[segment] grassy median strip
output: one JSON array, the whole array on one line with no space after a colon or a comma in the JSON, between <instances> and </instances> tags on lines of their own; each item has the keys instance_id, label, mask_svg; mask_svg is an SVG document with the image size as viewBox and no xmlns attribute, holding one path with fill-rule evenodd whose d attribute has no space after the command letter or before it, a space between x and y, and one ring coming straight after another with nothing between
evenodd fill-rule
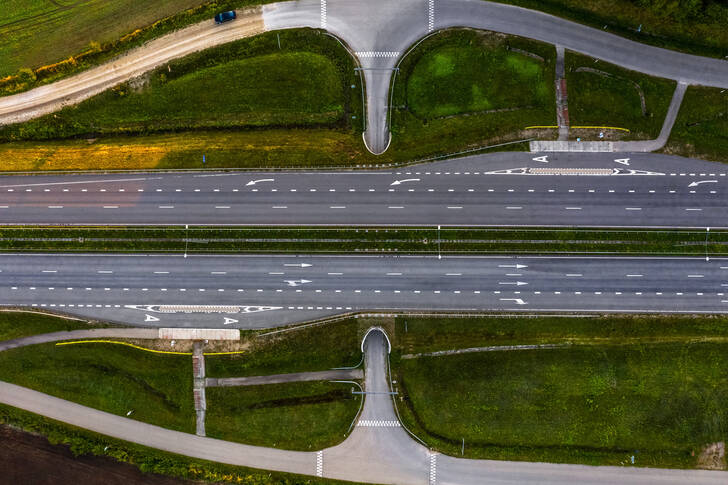
<instances>
[{"instance_id":1,"label":"grassy median strip","mask_svg":"<svg viewBox=\"0 0 728 485\"><path fill-rule=\"evenodd\" d=\"M343 440L358 411L362 396L351 394L352 384L321 382L307 382L256 386L207 388L206 392L208 405L206 416L206 434L211 437L261 446L307 451L314 451L336 445Z\"/></svg>"},{"instance_id":2,"label":"grassy median strip","mask_svg":"<svg viewBox=\"0 0 728 485\"><path fill-rule=\"evenodd\" d=\"M425 40L403 59L395 76L392 95L392 150L414 157L423 153L448 153L475 146L489 145L525 138L533 134L522 133L524 127L534 125L553 125L555 118L554 67L555 53L553 46L517 37L485 31L455 29L441 32Z\"/></svg>"},{"instance_id":3,"label":"grassy median strip","mask_svg":"<svg viewBox=\"0 0 728 485\"><path fill-rule=\"evenodd\" d=\"M630 131L607 129L573 129L571 135L587 139L599 139L598 134L604 131L606 139L616 138L623 139L655 139L659 134L664 120L676 85L674 81L663 79L624 69L617 66L569 51L566 55L565 63L570 121L571 126L592 126L625 128Z\"/></svg>"},{"instance_id":4,"label":"grassy median strip","mask_svg":"<svg viewBox=\"0 0 728 485\"><path fill-rule=\"evenodd\" d=\"M53 344L43 344L13 349L0 353L0 379L121 416L129 414L129 418L185 432L195 432L195 414L192 396L192 362L188 356L156 354L122 346L98 343L85 345L81 348L74 346L57 346Z\"/></svg>"},{"instance_id":5,"label":"grassy median strip","mask_svg":"<svg viewBox=\"0 0 728 485\"><path fill-rule=\"evenodd\" d=\"M590 318L504 318L445 320L408 320L407 331L399 320L397 329L400 348L438 349L476 346L480 341L491 345L547 343L571 341L571 345L561 348L476 353L409 359L393 364L402 396L400 408L406 424L430 445L448 454L477 458L580 463L594 465L631 465L632 455L636 466L693 468L708 466L704 448L712 443L726 441L728 416L724 403L728 396L728 334L725 317L608 317Z\"/></svg>"},{"instance_id":6,"label":"grassy median strip","mask_svg":"<svg viewBox=\"0 0 728 485\"><path fill-rule=\"evenodd\" d=\"M223 228L196 226L188 228L163 226L159 227L0 227L0 251L128 252L195 253L318 253L322 254L388 252L428 254L543 254L676 255L715 256L728 254L728 231L713 230L709 232L701 230L591 229L450 228L382 227L295 228L289 227L261 227Z\"/></svg>"}]
</instances>

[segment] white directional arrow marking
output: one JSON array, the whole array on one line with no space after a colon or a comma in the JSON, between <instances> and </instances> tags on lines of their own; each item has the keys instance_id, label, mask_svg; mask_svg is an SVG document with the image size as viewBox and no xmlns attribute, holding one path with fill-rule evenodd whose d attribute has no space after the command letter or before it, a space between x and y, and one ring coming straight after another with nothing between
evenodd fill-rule
<instances>
[{"instance_id":1,"label":"white directional arrow marking","mask_svg":"<svg viewBox=\"0 0 728 485\"><path fill-rule=\"evenodd\" d=\"M312 282L309 280L301 279L303 280L285 280L286 283L288 283L288 285L293 287Z\"/></svg>"},{"instance_id":2,"label":"white directional arrow marking","mask_svg":"<svg viewBox=\"0 0 728 485\"><path fill-rule=\"evenodd\" d=\"M159 318L153 316L148 314L145 314L145 322L152 322L159 321Z\"/></svg>"},{"instance_id":3,"label":"white directional arrow marking","mask_svg":"<svg viewBox=\"0 0 728 485\"><path fill-rule=\"evenodd\" d=\"M499 282L500 285L514 285L521 286L529 284L527 282L517 281L515 282Z\"/></svg>"},{"instance_id":4,"label":"white directional arrow marking","mask_svg":"<svg viewBox=\"0 0 728 485\"><path fill-rule=\"evenodd\" d=\"M500 298L501 301L513 301L517 304L519 305L523 305L528 304L519 298Z\"/></svg>"},{"instance_id":5,"label":"white directional arrow marking","mask_svg":"<svg viewBox=\"0 0 728 485\"><path fill-rule=\"evenodd\" d=\"M304 268L313 266L311 265L313 264L303 263L299 263L295 264L284 264L284 266L289 267L299 267Z\"/></svg>"},{"instance_id":6,"label":"white directional arrow marking","mask_svg":"<svg viewBox=\"0 0 728 485\"><path fill-rule=\"evenodd\" d=\"M701 184L706 183L716 183L719 181L715 180L705 180L701 181L695 181L690 183L688 187L695 187Z\"/></svg>"},{"instance_id":7,"label":"white directional arrow marking","mask_svg":"<svg viewBox=\"0 0 728 485\"><path fill-rule=\"evenodd\" d=\"M420 179L418 178L410 178L412 179L395 180L392 184L391 182L390 186L399 185L405 182L409 182L420 181Z\"/></svg>"},{"instance_id":8,"label":"white directional arrow marking","mask_svg":"<svg viewBox=\"0 0 728 485\"><path fill-rule=\"evenodd\" d=\"M532 158L533 161L537 161L543 163L548 163L548 159L546 158L549 156L538 156L540 157L536 157Z\"/></svg>"},{"instance_id":9,"label":"white directional arrow marking","mask_svg":"<svg viewBox=\"0 0 728 485\"><path fill-rule=\"evenodd\" d=\"M630 165L629 160L630 162L630 158L626 158L622 159L617 159L613 160L617 163L619 163L628 166Z\"/></svg>"},{"instance_id":10,"label":"white directional arrow marking","mask_svg":"<svg viewBox=\"0 0 728 485\"><path fill-rule=\"evenodd\" d=\"M503 268L513 268L520 269L529 267L526 265L516 264L514 265L498 265L498 267Z\"/></svg>"},{"instance_id":11,"label":"white directional arrow marking","mask_svg":"<svg viewBox=\"0 0 728 485\"><path fill-rule=\"evenodd\" d=\"M247 183L246 186L251 186L257 184L255 183L264 182L274 182L274 179L270 178L266 178L268 179L264 179L252 180Z\"/></svg>"},{"instance_id":12,"label":"white directional arrow marking","mask_svg":"<svg viewBox=\"0 0 728 485\"><path fill-rule=\"evenodd\" d=\"M233 323L238 323L238 320L226 317L224 319L224 325L227 325Z\"/></svg>"}]
</instances>

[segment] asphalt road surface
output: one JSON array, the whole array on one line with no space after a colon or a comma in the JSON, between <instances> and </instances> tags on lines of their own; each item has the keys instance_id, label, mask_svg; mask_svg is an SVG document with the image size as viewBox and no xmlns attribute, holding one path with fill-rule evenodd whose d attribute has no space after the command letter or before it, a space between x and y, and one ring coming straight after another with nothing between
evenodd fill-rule
<instances>
[{"instance_id":1,"label":"asphalt road surface","mask_svg":"<svg viewBox=\"0 0 728 485\"><path fill-rule=\"evenodd\" d=\"M727 473L695 470L675 470L629 467L609 467L462 459L433 453L410 437L400 424L393 408L388 371L387 342L383 332L373 331L368 333L363 346L365 354L365 397L363 409L351 434L339 445L316 452L296 452L238 444L174 431L103 412L8 383L0 382L0 402L116 438L187 456L237 465L297 473L351 481L405 485L445 484L482 485L538 484L543 485L578 484L582 485L601 484L643 485L653 483L711 485L725 483Z\"/></svg>"},{"instance_id":2,"label":"asphalt road surface","mask_svg":"<svg viewBox=\"0 0 728 485\"><path fill-rule=\"evenodd\" d=\"M692 258L496 257L342 256L190 256L106 255L0 255L0 305L34 307L136 325L194 327L270 327L348 312L375 310L452 311L526 310L728 313L728 260Z\"/></svg>"},{"instance_id":3,"label":"asphalt road surface","mask_svg":"<svg viewBox=\"0 0 728 485\"><path fill-rule=\"evenodd\" d=\"M544 156L518 152L505 152L385 171L298 172L262 172L50 175L0 177L0 224L111 224L286 225L429 225L513 226L728 227L728 168L722 164L654 154L551 154Z\"/></svg>"}]
</instances>

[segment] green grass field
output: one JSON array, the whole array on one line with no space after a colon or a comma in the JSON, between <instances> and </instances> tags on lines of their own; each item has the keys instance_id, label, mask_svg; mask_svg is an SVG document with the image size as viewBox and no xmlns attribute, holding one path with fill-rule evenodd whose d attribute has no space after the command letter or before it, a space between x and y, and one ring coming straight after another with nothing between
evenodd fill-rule
<instances>
[{"instance_id":1,"label":"green grass field","mask_svg":"<svg viewBox=\"0 0 728 485\"><path fill-rule=\"evenodd\" d=\"M717 161L728 162L728 90L695 86L689 86L667 145L662 151L668 153Z\"/></svg>"},{"instance_id":2,"label":"green grass field","mask_svg":"<svg viewBox=\"0 0 728 485\"><path fill-rule=\"evenodd\" d=\"M208 377L237 377L326 370L336 367L354 366L361 360L361 351L359 346L356 319L346 319L340 321L263 337L259 337L253 340L251 348L244 354L236 355L206 356L206 370Z\"/></svg>"},{"instance_id":3,"label":"green grass field","mask_svg":"<svg viewBox=\"0 0 728 485\"><path fill-rule=\"evenodd\" d=\"M337 384L326 382L310 382L257 386L210 388L206 390L208 406L206 417L206 436L255 445L305 451L317 450L336 445L343 440L359 408L361 396L350 394L350 384Z\"/></svg>"},{"instance_id":4,"label":"green grass field","mask_svg":"<svg viewBox=\"0 0 728 485\"><path fill-rule=\"evenodd\" d=\"M567 52L565 62L570 120L571 126L603 126L625 128L631 131L626 135L606 130L577 130L571 135L589 139L598 139L599 131L605 131L625 139L652 139L658 136L668 109L676 84L672 81L653 77L625 69L572 52ZM640 93L644 95L645 109L643 113Z\"/></svg>"},{"instance_id":5,"label":"green grass field","mask_svg":"<svg viewBox=\"0 0 728 485\"><path fill-rule=\"evenodd\" d=\"M140 81L125 83L77 105L38 119L0 129L0 141L56 139L74 137L101 137L108 135L150 134L159 132L219 128L322 126L345 128L351 126L344 114L350 110L351 89L344 89L352 73L348 71L353 61L335 40L311 30L299 30L245 39L188 56L151 72ZM282 48L278 49L278 36Z\"/></svg>"},{"instance_id":6,"label":"green grass field","mask_svg":"<svg viewBox=\"0 0 728 485\"><path fill-rule=\"evenodd\" d=\"M392 131L393 135L392 149L403 152L445 153L473 146L480 146L527 137L522 131L528 125L554 125L555 115L553 76L555 49L551 46L520 38L480 31L462 30L449 30L441 33L423 42L402 61L393 89Z\"/></svg>"},{"instance_id":7,"label":"green grass field","mask_svg":"<svg viewBox=\"0 0 728 485\"><path fill-rule=\"evenodd\" d=\"M479 317L463 318L402 316L396 319L396 347L404 353L416 353L484 346L535 344L581 344L622 343L638 341L667 342L678 340L699 340L709 338L717 339L728 338L728 317L718 316L664 316L630 315L575 317L553 316L536 317L523 315L506 317L496 314L490 317Z\"/></svg>"},{"instance_id":8,"label":"green grass field","mask_svg":"<svg viewBox=\"0 0 728 485\"><path fill-rule=\"evenodd\" d=\"M667 2L659 0L499 0L499 2L542 11L557 16L581 23L644 43L706 56L721 57L728 55L728 32L725 28L728 17L728 5L718 0L690 1L677 1Z\"/></svg>"},{"instance_id":9,"label":"green grass field","mask_svg":"<svg viewBox=\"0 0 728 485\"><path fill-rule=\"evenodd\" d=\"M161 0L153 2L142 2L131 0L118 0L111 2L103 0L6 0L0 13L0 78L16 74L20 68L36 68L84 53L83 59L45 73L47 77L54 78L106 60L112 56L152 38L192 23L211 19L216 12L265 2L245 0Z\"/></svg>"},{"instance_id":10,"label":"green grass field","mask_svg":"<svg viewBox=\"0 0 728 485\"><path fill-rule=\"evenodd\" d=\"M0 313L0 341L9 340L34 335L54 332L75 330L93 328L100 328L102 325L93 325L80 321L66 319L34 312L25 312L5 311Z\"/></svg>"},{"instance_id":11,"label":"green grass field","mask_svg":"<svg viewBox=\"0 0 728 485\"><path fill-rule=\"evenodd\" d=\"M57 346L53 344L43 344L13 349L0 353L0 379L124 417L131 410L130 418L172 429L193 433L195 429L195 414L192 395L192 364L189 356L158 354L116 345L95 343L76 346Z\"/></svg>"},{"instance_id":12,"label":"green grass field","mask_svg":"<svg viewBox=\"0 0 728 485\"><path fill-rule=\"evenodd\" d=\"M407 397L400 409L407 425L429 444L444 452L459 456L465 439L465 457L478 458L580 463L594 465L627 465L634 454L636 466L695 468L702 446L728 438L728 411L724 405L728 392L728 358L728 334L725 317L612 316L593 318L559 318L407 319L397 319L398 346L403 351L430 351L489 345L569 343L566 348L475 353L440 357L422 357L394 362L395 375Z\"/></svg>"},{"instance_id":13,"label":"green grass field","mask_svg":"<svg viewBox=\"0 0 728 485\"><path fill-rule=\"evenodd\" d=\"M153 2L142 2L131 0L118 0L111 2L100 0L77 1L73 0L5 0L0 15L0 77L13 74L21 67L32 68L58 61L82 51L92 42L104 43L113 41L127 33L182 10L203 4L205 0L160 0Z\"/></svg>"}]
</instances>

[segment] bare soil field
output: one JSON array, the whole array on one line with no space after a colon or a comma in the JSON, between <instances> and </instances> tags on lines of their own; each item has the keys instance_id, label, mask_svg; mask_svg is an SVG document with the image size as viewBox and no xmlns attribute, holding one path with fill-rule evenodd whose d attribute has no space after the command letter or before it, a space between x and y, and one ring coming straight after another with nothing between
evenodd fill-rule
<instances>
[{"instance_id":1,"label":"bare soil field","mask_svg":"<svg viewBox=\"0 0 728 485\"><path fill-rule=\"evenodd\" d=\"M185 481L159 475L145 474L132 465L117 462L110 458L94 456L74 456L68 446L50 444L46 438L17 430L7 426L0 426L0 484L14 484L53 485L74 483L88 485L191 485L198 482Z\"/></svg>"}]
</instances>

